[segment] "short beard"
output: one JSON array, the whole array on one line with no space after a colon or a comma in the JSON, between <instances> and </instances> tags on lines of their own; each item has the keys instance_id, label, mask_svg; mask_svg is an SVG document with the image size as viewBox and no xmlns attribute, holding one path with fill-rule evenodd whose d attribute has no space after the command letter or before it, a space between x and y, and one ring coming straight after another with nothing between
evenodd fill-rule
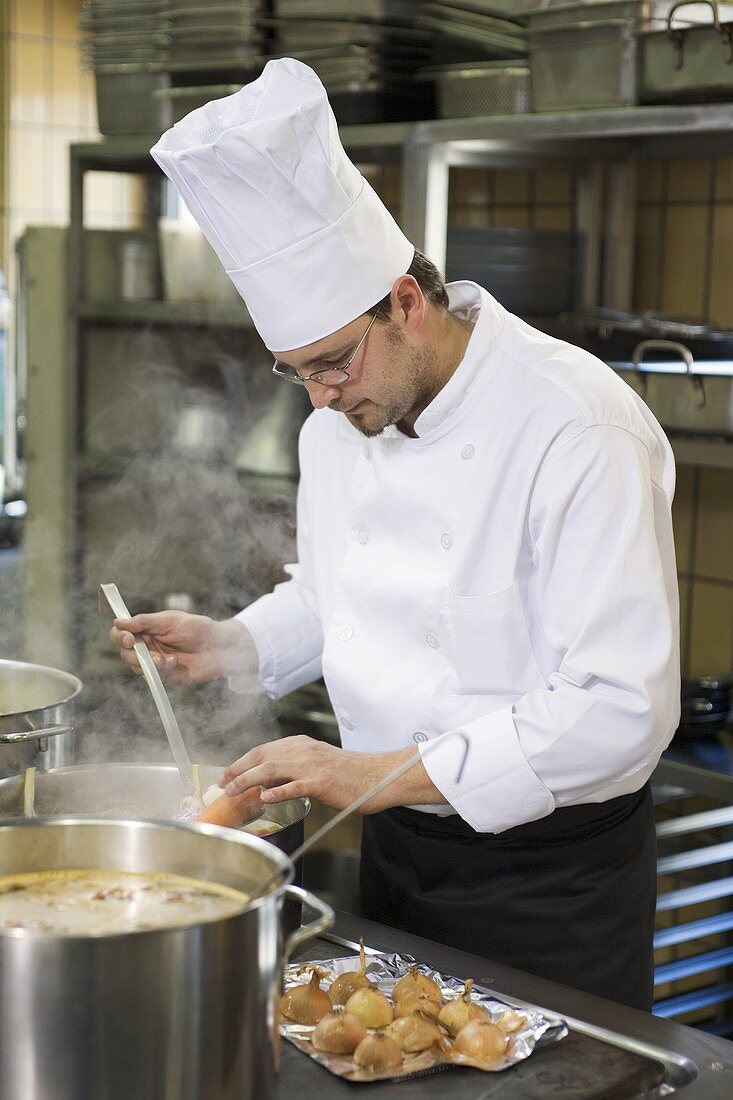
<instances>
[{"instance_id":1,"label":"short beard","mask_svg":"<svg viewBox=\"0 0 733 1100\"><path fill-rule=\"evenodd\" d=\"M385 333L388 341L398 351L402 376L400 392L388 398L386 404L374 405L380 414L378 425L363 425L351 420L352 425L365 437L372 438L381 434L387 426L396 425L418 406L422 411L432 398L437 356L435 349L431 347L422 347L409 350L405 349L406 341L404 335L397 326L390 322L385 327Z\"/></svg>"}]
</instances>

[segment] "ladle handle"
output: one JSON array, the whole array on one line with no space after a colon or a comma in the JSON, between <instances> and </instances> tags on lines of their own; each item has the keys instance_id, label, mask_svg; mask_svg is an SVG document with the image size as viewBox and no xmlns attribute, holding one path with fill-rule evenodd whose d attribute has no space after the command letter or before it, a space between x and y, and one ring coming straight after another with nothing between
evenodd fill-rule
<instances>
[{"instance_id":1,"label":"ladle handle","mask_svg":"<svg viewBox=\"0 0 733 1100\"><path fill-rule=\"evenodd\" d=\"M136 640L133 648L161 719L171 750L173 757L182 779L184 786L188 793L195 794L196 787L191 762L177 722L161 679L147 645L141 640ZM100 584L99 602L101 611L105 610L105 601L116 618L127 619L132 617L116 585L111 583Z\"/></svg>"},{"instance_id":2,"label":"ladle handle","mask_svg":"<svg viewBox=\"0 0 733 1100\"><path fill-rule=\"evenodd\" d=\"M295 949L304 943L314 938L320 933L331 927L334 923L335 915L332 908L313 894L299 886L289 884L284 887L284 895L293 897L304 905L316 911L320 915L316 920L299 928L288 937L284 946L284 963L290 958Z\"/></svg>"}]
</instances>

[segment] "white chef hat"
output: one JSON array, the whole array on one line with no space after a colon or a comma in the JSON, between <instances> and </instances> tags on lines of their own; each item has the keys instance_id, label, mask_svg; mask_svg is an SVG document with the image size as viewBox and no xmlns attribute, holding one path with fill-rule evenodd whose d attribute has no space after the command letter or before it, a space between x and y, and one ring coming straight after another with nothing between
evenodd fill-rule
<instances>
[{"instance_id":1,"label":"white chef hat","mask_svg":"<svg viewBox=\"0 0 733 1100\"><path fill-rule=\"evenodd\" d=\"M245 302L263 340L270 350L282 352L305 346L343 327L382 299L413 261L414 249L371 187L345 154L324 87L315 73L307 65L290 58L268 62L259 78L236 93L196 109L166 132L150 152L178 189Z\"/></svg>"}]
</instances>

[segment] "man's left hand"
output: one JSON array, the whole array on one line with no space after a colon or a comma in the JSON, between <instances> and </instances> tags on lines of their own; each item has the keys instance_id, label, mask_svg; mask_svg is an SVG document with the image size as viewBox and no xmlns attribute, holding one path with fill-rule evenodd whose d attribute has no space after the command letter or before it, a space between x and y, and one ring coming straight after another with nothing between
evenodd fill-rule
<instances>
[{"instance_id":1,"label":"man's left hand","mask_svg":"<svg viewBox=\"0 0 733 1100\"><path fill-rule=\"evenodd\" d=\"M379 754L366 754L350 752L306 736L292 736L257 746L230 765L219 780L227 795L234 796L253 786L263 786L263 803L275 803L308 796L335 810L343 809L364 794L400 765L417 754L412 748ZM361 807L360 812L370 814L398 805L441 803L445 800L428 776L421 761L417 758L415 766Z\"/></svg>"}]
</instances>

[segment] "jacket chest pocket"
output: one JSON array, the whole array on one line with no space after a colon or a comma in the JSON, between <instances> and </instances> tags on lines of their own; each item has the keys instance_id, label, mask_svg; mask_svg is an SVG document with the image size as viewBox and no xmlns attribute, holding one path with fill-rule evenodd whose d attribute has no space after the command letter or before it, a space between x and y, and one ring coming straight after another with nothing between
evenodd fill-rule
<instances>
[{"instance_id":1,"label":"jacket chest pocket","mask_svg":"<svg viewBox=\"0 0 733 1100\"><path fill-rule=\"evenodd\" d=\"M519 583L487 595L461 596L448 589L444 611L446 632L459 685L458 692L520 695L532 689L545 686L545 681L534 656L522 605Z\"/></svg>"}]
</instances>

